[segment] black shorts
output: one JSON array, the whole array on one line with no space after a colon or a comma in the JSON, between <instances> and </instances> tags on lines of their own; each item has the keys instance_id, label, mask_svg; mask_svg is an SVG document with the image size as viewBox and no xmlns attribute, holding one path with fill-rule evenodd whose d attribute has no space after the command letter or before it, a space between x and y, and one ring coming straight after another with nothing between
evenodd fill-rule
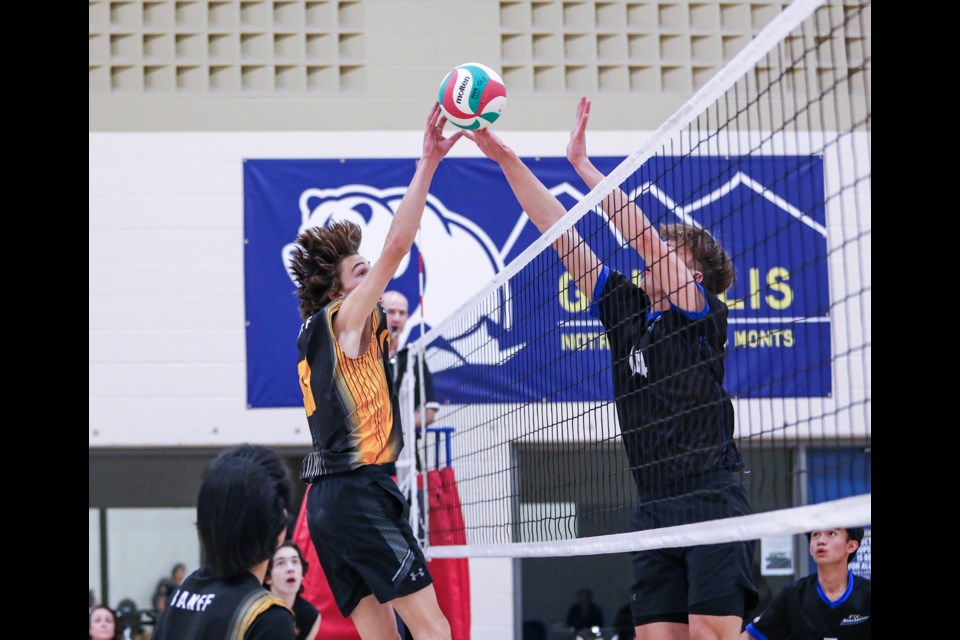
<instances>
[{"instance_id":1,"label":"black shorts","mask_svg":"<svg viewBox=\"0 0 960 640\"><path fill-rule=\"evenodd\" d=\"M318 477L309 487L307 502L307 521L311 539L339 610L344 617L348 617L361 599L372 593L382 603L416 592L432 583L426 560L409 524L409 507L393 479L379 465L368 465L354 471Z\"/></svg>"},{"instance_id":2,"label":"black shorts","mask_svg":"<svg viewBox=\"0 0 960 640\"><path fill-rule=\"evenodd\" d=\"M744 617L758 602L757 590L753 582L755 540L717 544L650 550L634 553L632 564L634 582L631 588L631 609L635 625L661 621L686 622L689 614ZM722 471L702 476L697 490L681 497L656 500L639 506L634 513L633 530L647 530L722 518L749 515L751 511L746 491L732 472Z\"/></svg>"}]
</instances>

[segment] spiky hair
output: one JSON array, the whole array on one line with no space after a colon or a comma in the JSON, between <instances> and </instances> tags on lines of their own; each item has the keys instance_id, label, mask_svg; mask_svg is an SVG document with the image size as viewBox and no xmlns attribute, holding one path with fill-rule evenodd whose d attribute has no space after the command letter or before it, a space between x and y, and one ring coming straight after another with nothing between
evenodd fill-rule
<instances>
[{"instance_id":1,"label":"spiky hair","mask_svg":"<svg viewBox=\"0 0 960 640\"><path fill-rule=\"evenodd\" d=\"M298 287L296 294L299 299L299 312L304 320L323 308L330 301L329 292L339 292L342 285L340 278L339 266L345 258L357 254L362 237L360 226L348 221L335 221L324 227L314 227L306 230L298 236L291 262L291 271Z\"/></svg>"}]
</instances>

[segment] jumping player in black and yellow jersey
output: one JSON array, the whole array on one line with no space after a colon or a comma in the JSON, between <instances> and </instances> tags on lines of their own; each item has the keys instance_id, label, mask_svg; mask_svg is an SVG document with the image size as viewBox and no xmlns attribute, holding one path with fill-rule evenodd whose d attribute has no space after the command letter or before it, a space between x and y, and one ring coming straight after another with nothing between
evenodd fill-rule
<instances>
[{"instance_id":1,"label":"jumping player in black and yellow jersey","mask_svg":"<svg viewBox=\"0 0 960 640\"><path fill-rule=\"evenodd\" d=\"M277 453L261 445L242 445L223 452L213 461L200 489L197 506L197 526L202 552L202 565L174 589L151 637L155 640L295 640L294 614L279 598L262 587L269 562L285 535L292 491L289 471Z\"/></svg>"},{"instance_id":2,"label":"jumping player in black and yellow jersey","mask_svg":"<svg viewBox=\"0 0 960 640\"><path fill-rule=\"evenodd\" d=\"M396 461L403 444L397 397L389 363L390 342L385 313L378 303L399 265L411 249L426 202L429 187L438 164L464 132L443 137L445 121L436 103L428 116L420 161L390 225L380 257L372 264L358 254L362 229L350 221L338 221L300 233L291 263L303 322L298 339L300 383L314 450L301 463L301 479L310 484L307 500L307 524L319 559L340 612L351 619L364 640L398 638L395 611L418 640L450 640L450 626L440 609L425 558L409 524L408 504L384 466Z\"/></svg>"}]
</instances>

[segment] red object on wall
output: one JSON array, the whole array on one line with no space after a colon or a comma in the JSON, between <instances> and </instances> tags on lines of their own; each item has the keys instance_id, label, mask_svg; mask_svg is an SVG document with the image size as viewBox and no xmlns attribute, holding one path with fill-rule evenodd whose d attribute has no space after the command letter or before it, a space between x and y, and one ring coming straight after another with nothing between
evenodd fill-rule
<instances>
[{"instance_id":1,"label":"red object on wall","mask_svg":"<svg viewBox=\"0 0 960 640\"><path fill-rule=\"evenodd\" d=\"M361 640L352 621L343 617L338 610L310 538L306 518L307 493L305 493L292 538L301 549L310 568L303 581L304 590L302 595L319 609L321 616L320 636L326 640ZM434 559L428 563L440 607L450 624L453 640L470 640L470 597L468 560L464 558L448 559ZM466 544L466 539L460 499L452 466L429 471L430 545Z\"/></svg>"}]
</instances>

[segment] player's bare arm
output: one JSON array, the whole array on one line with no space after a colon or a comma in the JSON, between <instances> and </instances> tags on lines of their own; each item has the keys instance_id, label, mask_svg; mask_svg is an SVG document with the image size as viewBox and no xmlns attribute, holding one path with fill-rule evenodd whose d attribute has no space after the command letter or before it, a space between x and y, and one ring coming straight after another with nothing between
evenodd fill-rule
<instances>
[{"instance_id":1,"label":"player's bare arm","mask_svg":"<svg viewBox=\"0 0 960 640\"><path fill-rule=\"evenodd\" d=\"M566 210L559 201L523 163L512 149L503 143L501 139L487 129L467 134L486 156L499 164L523 210L541 233L545 233L566 214ZM572 227L552 243L555 249L582 293L592 299L601 264L594 253Z\"/></svg>"},{"instance_id":2,"label":"player's bare arm","mask_svg":"<svg viewBox=\"0 0 960 640\"><path fill-rule=\"evenodd\" d=\"M423 213L430 184L439 162L462 136L463 132L459 131L447 138L442 133L447 119L441 115L439 105L434 103L427 120L423 143L423 150L412 180L401 201L387 234L379 259L369 267L360 284L347 295L335 319L334 331L345 354L351 357L358 357L369 345L371 327L369 321L370 315L386 288L403 258L411 249Z\"/></svg>"},{"instance_id":3,"label":"player's bare arm","mask_svg":"<svg viewBox=\"0 0 960 640\"><path fill-rule=\"evenodd\" d=\"M695 284L695 278L676 252L667 245L640 208L619 189L613 189L600 204L617 228L643 258L650 271L652 277L656 278L670 301L679 308L689 311L700 311L704 308L705 300ZM595 188L605 177L590 160L586 150L586 129L589 119L591 102L583 96L578 104L575 124L571 132L567 148L567 157L572 166L590 189Z\"/></svg>"}]
</instances>

